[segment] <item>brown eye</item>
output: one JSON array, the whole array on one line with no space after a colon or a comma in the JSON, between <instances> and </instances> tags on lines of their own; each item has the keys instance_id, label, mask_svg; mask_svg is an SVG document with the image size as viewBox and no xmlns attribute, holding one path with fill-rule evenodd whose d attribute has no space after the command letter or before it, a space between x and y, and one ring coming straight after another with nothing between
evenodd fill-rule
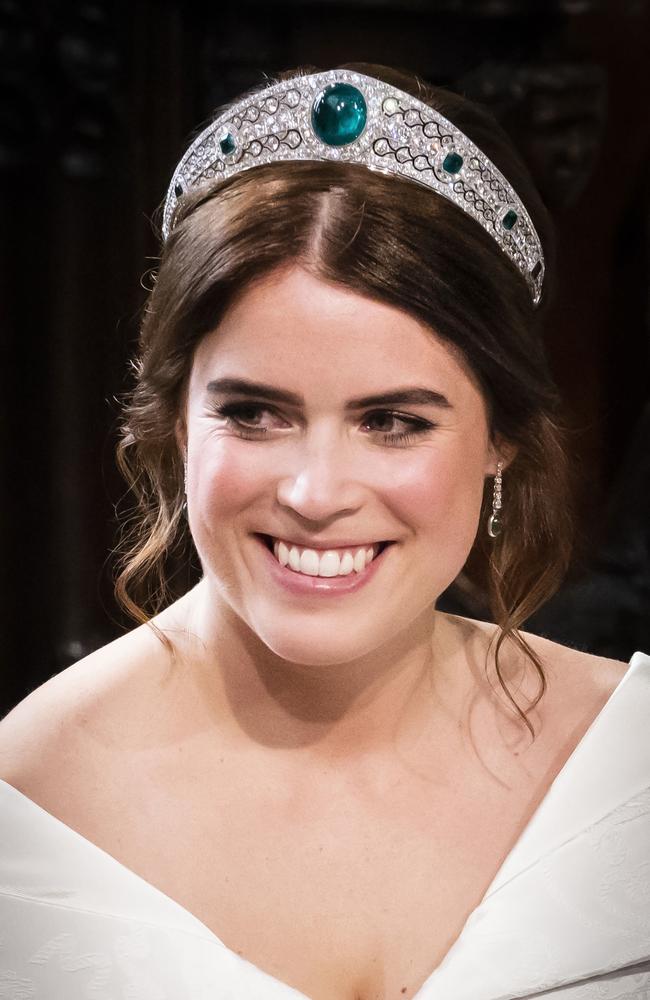
<instances>
[{"instance_id":1,"label":"brown eye","mask_svg":"<svg viewBox=\"0 0 650 1000\"><path fill-rule=\"evenodd\" d=\"M365 424L376 422L396 422L406 429L398 431L387 431L383 429L375 429L382 437L385 444L404 444L426 433L436 426L429 421L400 414L394 411L380 410L368 414L364 419Z\"/></svg>"}]
</instances>

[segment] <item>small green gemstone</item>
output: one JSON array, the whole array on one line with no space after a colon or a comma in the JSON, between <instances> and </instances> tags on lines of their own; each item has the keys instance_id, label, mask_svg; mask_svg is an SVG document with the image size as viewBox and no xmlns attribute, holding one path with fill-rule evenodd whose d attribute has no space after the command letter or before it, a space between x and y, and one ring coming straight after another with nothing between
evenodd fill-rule
<instances>
[{"instance_id":1,"label":"small green gemstone","mask_svg":"<svg viewBox=\"0 0 650 1000\"><path fill-rule=\"evenodd\" d=\"M517 213L513 210L509 210L503 218L502 221L502 226L507 230L512 230L512 229L517 221L518 217Z\"/></svg>"},{"instance_id":2,"label":"small green gemstone","mask_svg":"<svg viewBox=\"0 0 650 1000\"><path fill-rule=\"evenodd\" d=\"M350 84L338 83L329 86L315 98L312 108L311 121L315 133L326 145L338 147L351 143L363 132L367 119L367 107L362 92Z\"/></svg>"},{"instance_id":3,"label":"small green gemstone","mask_svg":"<svg viewBox=\"0 0 650 1000\"><path fill-rule=\"evenodd\" d=\"M221 151L224 155L228 155L234 151L236 147L235 140L231 133L227 133L226 135L219 140Z\"/></svg>"},{"instance_id":4,"label":"small green gemstone","mask_svg":"<svg viewBox=\"0 0 650 1000\"><path fill-rule=\"evenodd\" d=\"M488 533L491 538L497 538L501 533L503 525L501 518L498 513L494 512L489 518L488 523Z\"/></svg>"},{"instance_id":5,"label":"small green gemstone","mask_svg":"<svg viewBox=\"0 0 650 1000\"><path fill-rule=\"evenodd\" d=\"M443 168L447 173L454 174L459 172L463 164L463 157L457 153L452 152L447 154L443 162Z\"/></svg>"}]
</instances>

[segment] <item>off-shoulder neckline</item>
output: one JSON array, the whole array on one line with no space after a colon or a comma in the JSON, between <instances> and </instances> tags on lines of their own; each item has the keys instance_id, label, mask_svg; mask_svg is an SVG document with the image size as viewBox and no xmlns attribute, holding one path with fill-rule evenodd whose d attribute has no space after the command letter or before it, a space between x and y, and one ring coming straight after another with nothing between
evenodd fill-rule
<instances>
[{"instance_id":1,"label":"off-shoulder neckline","mask_svg":"<svg viewBox=\"0 0 650 1000\"><path fill-rule=\"evenodd\" d=\"M517 852L556 782L566 776L586 740L598 729L622 690L641 665L650 668L650 656L642 652L635 652L629 661L627 669L582 737L552 781L534 812L503 860L480 900L469 914L462 930L441 961L430 973L413 996L411 1000L426 1000L425 995L432 984L440 968L450 960L470 919L485 902L498 882L501 874ZM60 825L68 834L114 864L124 877L135 882L152 894L165 900L198 931L229 954L281 988L285 988L296 1000L312 1000L312 998L245 959L227 945L204 923L181 904L78 832L1 777L0 786L36 808L44 819Z\"/></svg>"}]
</instances>

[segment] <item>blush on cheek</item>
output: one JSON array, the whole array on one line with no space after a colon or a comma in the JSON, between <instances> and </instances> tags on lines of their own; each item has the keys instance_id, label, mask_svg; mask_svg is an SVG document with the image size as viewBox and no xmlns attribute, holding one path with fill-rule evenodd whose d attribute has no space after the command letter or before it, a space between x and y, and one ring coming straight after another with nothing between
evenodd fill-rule
<instances>
[{"instance_id":1,"label":"blush on cheek","mask_svg":"<svg viewBox=\"0 0 650 1000\"><path fill-rule=\"evenodd\" d=\"M382 488L382 494L401 516L406 523L424 527L440 516L440 513L456 503L458 494L463 494L467 487L461 481L466 477L456 465L441 455L429 453L419 460L415 459L399 469L392 469Z\"/></svg>"},{"instance_id":2,"label":"blush on cheek","mask_svg":"<svg viewBox=\"0 0 650 1000\"><path fill-rule=\"evenodd\" d=\"M200 471L197 478L196 491L199 506L219 520L220 518L240 513L245 510L260 493L271 480L264 473L265 464L261 456L252 454L241 447L241 443L228 441L220 448L215 450L210 458L200 463Z\"/></svg>"},{"instance_id":3,"label":"blush on cheek","mask_svg":"<svg viewBox=\"0 0 650 1000\"><path fill-rule=\"evenodd\" d=\"M251 511L254 506L259 507L260 496L268 494L268 481L262 473L263 464L253 459L239 443L229 439L199 451L194 460L191 481L192 506L190 513L190 525L193 541L204 572L220 581L219 585L223 592L230 592L237 586L233 554L241 540L241 531L254 530Z\"/></svg>"},{"instance_id":4,"label":"blush on cheek","mask_svg":"<svg viewBox=\"0 0 650 1000\"><path fill-rule=\"evenodd\" d=\"M458 454L450 456L428 454L429 461L413 463L393 478L383 491L384 500L401 522L411 527L416 534L436 540L436 548L439 552L441 547L469 551L476 535L482 500L484 479L481 465L470 455L465 462Z\"/></svg>"}]
</instances>

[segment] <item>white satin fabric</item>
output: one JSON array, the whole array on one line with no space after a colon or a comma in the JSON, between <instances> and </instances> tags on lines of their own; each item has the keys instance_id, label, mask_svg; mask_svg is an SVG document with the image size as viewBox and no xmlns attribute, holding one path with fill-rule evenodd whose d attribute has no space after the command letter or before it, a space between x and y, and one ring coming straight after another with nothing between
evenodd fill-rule
<instances>
[{"instance_id":1,"label":"white satin fabric","mask_svg":"<svg viewBox=\"0 0 650 1000\"><path fill-rule=\"evenodd\" d=\"M650 1000L650 656L637 652L618 686L564 766L443 962L419 989L414 1000L508 1000L525 997L549 1000ZM309 1000L306 996L239 957L187 910L0 779L0 1000Z\"/></svg>"}]
</instances>

